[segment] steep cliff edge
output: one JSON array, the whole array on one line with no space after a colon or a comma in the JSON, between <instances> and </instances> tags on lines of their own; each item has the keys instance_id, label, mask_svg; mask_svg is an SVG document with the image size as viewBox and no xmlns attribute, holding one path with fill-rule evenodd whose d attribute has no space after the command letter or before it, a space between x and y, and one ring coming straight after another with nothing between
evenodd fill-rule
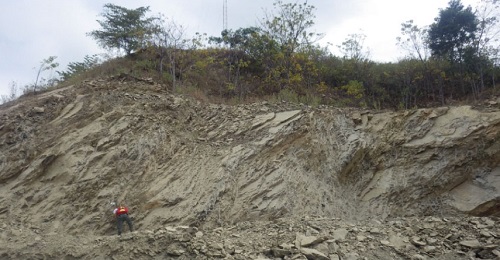
<instances>
[{"instance_id":1,"label":"steep cliff edge","mask_svg":"<svg viewBox=\"0 0 500 260\"><path fill-rule=\"evenodd\" d=\"M500 110L497 104L479 110L468 106L434 108L395 112L380 112L324 107L314 108L286 103L274 104L264 102L246 105L232 106L200 103L187 98L162 91L162 87L146 80L117 77L84 82L0 107L0 219L5 223L29 223L49 232L87 233L97 235L115 234L109 214L111 201L123 201L131 207L138 229L153 229L166 225L218 226L246 221L269 220L284 217L300 219L305 216L319 216L361 220L375 216L380 218L409 216L469 214L483 216L500 216Z\"/></svg>"}]
</instances>

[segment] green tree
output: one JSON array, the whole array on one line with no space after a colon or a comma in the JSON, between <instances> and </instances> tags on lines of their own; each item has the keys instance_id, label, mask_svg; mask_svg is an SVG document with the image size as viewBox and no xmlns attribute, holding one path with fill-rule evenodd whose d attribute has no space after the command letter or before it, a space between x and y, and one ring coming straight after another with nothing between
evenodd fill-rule
<instances>
[{"instance_id":1,"label":"green tree","mask_svg":"<svg viewBox=\"0 0 500 260\"><path fill-rule=\"evenodd\" d=\"M358 61L366 60L369 55L368 51L364 50L364 40L366 39L366 35L360 33L358 34L349 34L347 39L340 45L338 47L344 56L345 59L352 59Z\"/></svg>"},{"instance_id":2,"label":"green tree","mask_svg":"<svg viewBox=\"0 0 500 260\"><path fill-rule=\"evenodd\" d=\"M479 25L478 23L477 41L476 41L478 52L494 57L499 52L500 46L497 45L500 40L500 19L499 21L500 13L500 0L481 0L480 4L477 8L475 13L478 19Z\"/></svg>"},{"instance_id":3,"label":"green tree","mask_svg":"<svg viewBox=\"0 0 500 260\"><path fill-rule=\"evenodd\" d=\"M481 0L479 5L476 10L476 15L479 21L476 44L476 55L478 58L475 64L476 70L479 74L480 86L480 90L485 89L485 82L488 81L493 87L495 84L495 70L498 70L498 65L500 65L500 47L498 44L500 41L500 25L499 21L500 13L500 0Z\"/></svg>"},{"instance_id":4,"label":"green tree","mask_svg":"<svg viewBox=\"0 0 500 260\"><path fill-rule=\"evenodd\" d=\"M108 49L116 48L119 50L124 50L127 55L140 48L144 47L145 43L152 34L153 32L153 28L152 24L155 19L156 18L146 17L146 13L149 11L149 7L140 7L136 9L129 9L109 3L104 5L104 12L100 15L105 19L101 20L97 20L101 27L101 30L95 30L87 34L95 39L103 48Z\"/></svg>"},{"instance_id":5,"label":"green tree","mask_svg":"<svg viewBox=\"0 0 500 260\"><path fill-rule=\"evenodd\" d=\"M246 28L240 28L235 31L231 30L223 30L221 33L221 37L210 37L210 42L229 47L229 50L225 52L224 64L227 68L227 86L236 90L240 98L245 94L240 82L241 74L243 69L251 68L254 69L260 66L260 62L262 57L258 57L260 48L259 40L261 32L261 29L256 27L250 27Z\"/></svg>"},{"instance_id":6,"label":"green tree","mask_svg":"<svg viewBox=\"0 0 500 260\"><path fill-rule=\"evenodd\" d=\"M349 96L348 100L351 99L350 101L355 104L358 105L364 106L366 104L363 102L365 87L364 89L363 83L356 80L350 80L347 85L341 86L341 89L345 91L345 93Z\"/></svg>"},{"instance_id":7,"label":"green tree","mask_svg":"<svg viewBox=\"0 0 500 260\"><path fill-rule=\"evenodd\" d=\"M435 102L439 99L442 105L444 105L444 98L437 93L442 93L442 89L437 89L439 85L434 83L433 75L429 58L431 54L427 41L428 37L428 29L419 27L413 23L412 19L401 24L401 37L397 37L397 45L407 52L406 57L399 62L398 66L399 78L403 89L402 94L402 104L406 108L416 106L420 102ZM430 101L425 99L432 99Z\"/></svg>"},{"instance_id":8,"label":"green tree","mask_svg":"<svg viewBox=\"0 0 500 260\"><path fill-rule=\"evenodd\" d=\"M429 29L429 45L433 55L447 59L453 63L463 61L464 55L468 48L470 48L476 37L477 26L478 24L476 16L473 12L471 7L464 8L460 0L451 0L448 4L449 6L445 9L440 10L439 15Z\"/></svg>"},{"instance_id":9,"label":"green tree","mask_svg":"<svg viewBox=\"0 0 500 260\"><path fill-rule=\"evenodd\" d=\"M37 74L35 82L33 86L33 90L35 94L39 86L39 82L45 80L42 78L40 78L41 73L45 71L54 69L59 66L59 63L55 62L55 59L58 57L56 56L50 56L46 59L44 59L40 62L40 66L38 67ZM48 82L52 81L49 78Z\"/></svg>"},{"instance_id":10,"label":"green tree","mask_svg":"<svg viewBox=\"0 0 500 260\"><path fill-rule=\"evenodd\" d=\"M159 64L158 68L160 76L163 77L165 62L170 72L170 79L172 83L172 88L176 89L177 80L176 80L178 57L180 50L186 47L188 41L185 37L185 28L181 25L172 20L169 21L164 17L160 15L153 24L154 31L152 39L152 43L156 50L156 54L159 60Z\"/></svg>"},{"instance_id":11,"label":"green tree","mask_svg":"<svg viewBox=\"0 0 500 260\"><path fill-rule=\"evenodd\" d=\"M421 28L413 24L413 20L409 20L401 24L401 32L402 36L397 38L397 45L406 51L411 58L417 58L422 62L427 60L430 55L430 51L426 42L428 29Z\"/></svg>"},{"instance_id":12,"label":"green tree","mask_svg":"<svg viewBox=\"0 0 500 260\"><path fill-rule=\"evenodd\" d=\"M100 60L97 54L95 54L91 56L87 55L85 56L83 61L81 62L70 62L67 66L67 70L65 71L57 71L57 72L62 79L62 80L66 80L74 76L84 72L96 66L100 63Z\"/></svg>"},{"instance_id":13,"label":"green tree","mask_svg":"<svg viewBox=\"0 0 500 260\"><path fill-rule=\"evenodd\" d=\"M223 30L221 33L221 37L210 37L210 41L218 44L222 44L227 45L230 49L241 50L245 52L251 52L250 48L251 46L251 41L255 38L256 34L261 34L261 29L257 27L249 27L247 28L240 28L235 31L231 30Z\"/></svg>"},{"instance_id":14,"label":"green tree","mask_svg":"<svg viewBox=\"0 0 500 260\"><path fill-rule=\"evenodd\" d=\"M315 7L305 2L301 4L295 3L285 3L280 0L278 0L273 3L274 8L274 12L266 13L264 18L261 23L264 34L280 48L278 53L274 56L274 60L277 66L274 67L272 72L273 78L277 77L285 79L284 85L291 85L300 81L298 75L294 73L298 68L294 61L293 55L298 51L305 51L312 47L313 43L317 41L323 35L310 31L314 23L314 13ZM268 46L275 46L273 44Z\"/></svg>"},{"instance_id":15,"label":"green tree","mask_svg":"<svg viewBox=\"0 0 500 260\"><path fill-rule=\"evenodd\" d=\"M315 15L314 14L315 7L307 3L307 1L302 4L294 3L284 3L280 0L276 0L273 4L275 12L266 13L262 23L262 29L288 53L293 53L298 49L302 47L307 47L318 40L322 36L320 34L309 31L314 24Z\"/></svg>"}]
</instances>

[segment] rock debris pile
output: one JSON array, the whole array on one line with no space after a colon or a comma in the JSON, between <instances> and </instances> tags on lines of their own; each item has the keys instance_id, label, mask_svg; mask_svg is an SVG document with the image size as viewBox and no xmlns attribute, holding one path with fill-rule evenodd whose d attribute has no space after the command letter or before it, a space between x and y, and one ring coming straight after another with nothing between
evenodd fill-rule
<instances>
[{"instance_id":1,"label":"rock debris pile","mask_svg":"<svg viewBox=\"0 0 500 260\"><path fill-rule=\"evenodd\" d=\"M125 233L121 236L103 236L45 233L35 228L11 227L3 226L2 231L0 257L14 259L262 259L305 259L332 260L343 259L347 260L378 259L500 259L500 231L498 218L452 217L398 218L381 221L375 220L350 223L339 219L307 217L300 220L287 219L283 218L272 221L244 221L232 226L212 228L208 229L189 226L167 226L152 230L141 230Z\"/></svg>"}]
</instances>

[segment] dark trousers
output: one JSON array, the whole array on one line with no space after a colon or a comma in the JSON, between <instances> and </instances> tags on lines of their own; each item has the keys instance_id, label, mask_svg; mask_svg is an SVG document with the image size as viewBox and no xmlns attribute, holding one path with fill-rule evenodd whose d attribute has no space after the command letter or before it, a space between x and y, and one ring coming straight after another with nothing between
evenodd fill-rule
<instances>
[{"instance_id":1,"label":"dark trousers","mask_svg":"<svg viewBox=\"0 0 500 260\"><path fill-rule=\"evenodd\" d=\"M132 222L127 214L122 214L118 216L117 217L117 221L118 235L121 235L122 231L123 221L127 222L130 232L134 231L133 230Z\"/></svg>"}]
</instances>

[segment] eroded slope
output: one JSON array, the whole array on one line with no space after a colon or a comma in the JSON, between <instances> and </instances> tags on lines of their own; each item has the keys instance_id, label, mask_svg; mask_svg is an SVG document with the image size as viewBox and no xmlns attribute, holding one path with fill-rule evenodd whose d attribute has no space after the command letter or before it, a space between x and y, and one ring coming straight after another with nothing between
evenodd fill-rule
<instances>
[{"instance_id":1,"label":"eroded slope","mask_svg":"<svg viewBox=\"0 0 500 260\"><path fill-rule=\"evenodd\" d=\"M500 194L499 146L500 112L496 107L479 110L466 106L394 112L376 112L325 107L315 108L300 105L261 103L234 106L203 104L184 97L165 92L161 86L148 81L119 77L85 82L26 100L16 105L3 105L0 111L0 219L6 223L35 225L46 232L101 235L114 234L109 205L110 201L123 201L131 207L135 223L139 230L151 230L166 225L217 226L284 217L298 218L309 215L347 219L364 219L368 217L439 215L470 213L481 215L498 215Z\"/></svg>"}]
</instances>

